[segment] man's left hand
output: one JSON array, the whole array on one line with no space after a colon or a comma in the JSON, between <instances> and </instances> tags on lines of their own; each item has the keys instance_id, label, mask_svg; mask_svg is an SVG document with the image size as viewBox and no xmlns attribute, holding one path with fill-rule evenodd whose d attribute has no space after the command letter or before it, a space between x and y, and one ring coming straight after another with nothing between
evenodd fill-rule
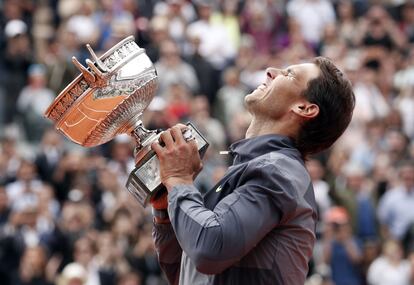
<instances>
[{"instance_id":1,"label":"man's left hand","mask_svg":"<svg viewBox=\"0 0 414 285\"><path fill-rule=\"evenodd\" d=\"M192 184L195 177L202 169L202 165L195 140L186 141L183 136L182 132L187 126L179 124L163 132L160 136L161 141L165 144L162 147L159 142L154 142L151 146L156 153L160 162L160 175L161 181L166 187L169 192L174 186L182 184L187 185Z\"/></svg>"}]
</instances>

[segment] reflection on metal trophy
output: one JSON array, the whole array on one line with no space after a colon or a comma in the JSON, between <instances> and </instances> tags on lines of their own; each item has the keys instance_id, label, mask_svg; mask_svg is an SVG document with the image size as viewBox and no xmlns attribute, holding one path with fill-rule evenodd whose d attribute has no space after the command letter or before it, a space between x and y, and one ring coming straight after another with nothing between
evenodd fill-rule
<instances>
[{"instance_id":1,"label":"reflection on metal trophy","mask_svg":"<svg viewBox=\"0 0 414 285\"><path fill-rule=\"evenodd\" d=\"M92 147L108 142L118 134L127 133L134 137L136 141L136 168L131 172L126 187L144 207L151 196L163 187L160 181L159 170L159 161L150 146L152 142L159 139L159 131L145 129L141 120L142 114L153 98L157 87L157 74L152 62L145 53L134 41L134 37L130 36L121 41L101 56L97 56L88 44L87 47L93 59L86 59L87 67L83 66L74 56L71 60L82 73L66 87L49 107L45 115L55 123L55 127L71 140L83 146ZM201 156L204 153L209 144L192 124L188 124L187 136L189 133L191 138L195 137Z\"/></svg>"}]
</instances>

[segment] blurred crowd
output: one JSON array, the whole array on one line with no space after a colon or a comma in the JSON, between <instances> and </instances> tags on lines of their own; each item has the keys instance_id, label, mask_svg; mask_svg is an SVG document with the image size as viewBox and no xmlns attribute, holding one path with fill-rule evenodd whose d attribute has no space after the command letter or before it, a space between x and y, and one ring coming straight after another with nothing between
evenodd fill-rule
<instances>
[{"instance_id":1,"label":"blurred crowd","mask_svg":"<svg viewBox=\"0 0 414 285\"><path fill-rule=\"evenodd\" d=\"M134 141L127 135L121 135L105 145L93 148L83 148L65 139L42 115L47 107L65 86L79 73L70 60L74 55L82 62L90 56L84 45L89 42L97 54L101 54L126 36L132 35L155 64L159 77L159 90L144 115L144 125L149 129L165 129L179 122L192 121L211 143L196 183L201 192L209 190L223 175L232 159L230 155L219 155L232 143L243 138L250 119L243 104L244 96L265 80L266 66L281 67L310 60L319 55L330 57L347 75L354 85L356 106L350 127L339 141L328 151L308 159L306 163L313 181L319 214L315 251L310 266L308 284L341 285L414 285L414 0L165 0L0 0L0 284L117 285L166 285L159 267L151 236L152 220L149 208L143 209L125 190L125 182L134 165Z\"/></svg>"}]
</instances>

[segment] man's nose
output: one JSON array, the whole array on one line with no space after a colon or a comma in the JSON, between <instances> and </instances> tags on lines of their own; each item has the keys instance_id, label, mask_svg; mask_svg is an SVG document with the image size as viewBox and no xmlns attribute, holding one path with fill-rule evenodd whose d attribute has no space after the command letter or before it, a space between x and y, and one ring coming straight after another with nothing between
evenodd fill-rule
<instances>
[{"instance_id":1,"label":"man's nose","mask_svg":"<svg viewBox=\"0 0 414 285\"><path fill-rule=\"evenodd\" d=\"M272 68L267 68L266 71L266 75L268 79L272 79L272 80L276 78L281 72L281 70L276 68L270 67Z\"/></svg>"}]
</instances>

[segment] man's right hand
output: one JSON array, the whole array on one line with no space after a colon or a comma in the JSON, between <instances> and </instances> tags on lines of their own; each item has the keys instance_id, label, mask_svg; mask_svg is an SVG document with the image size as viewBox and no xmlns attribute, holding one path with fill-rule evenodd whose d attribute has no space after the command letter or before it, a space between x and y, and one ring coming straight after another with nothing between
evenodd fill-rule
<instances>
[{"instance_id":1,"label":"man's right hand","mask_svg":"<svg viewBox=\"0 0 414 285\"><path fill-rule=\"evenodd\" d=\"M183 136L183 130L187 128L187 126L179 124L161 133L160 137L163 143L155 142L150 145L157 155L160 163L160 175L161 181L166 187L168 191L172 190L175 185L192 185L195 177L202 170L202 164L198 150L197 144L195 140L185 140Z\"/></svg>"}]
</instances>

